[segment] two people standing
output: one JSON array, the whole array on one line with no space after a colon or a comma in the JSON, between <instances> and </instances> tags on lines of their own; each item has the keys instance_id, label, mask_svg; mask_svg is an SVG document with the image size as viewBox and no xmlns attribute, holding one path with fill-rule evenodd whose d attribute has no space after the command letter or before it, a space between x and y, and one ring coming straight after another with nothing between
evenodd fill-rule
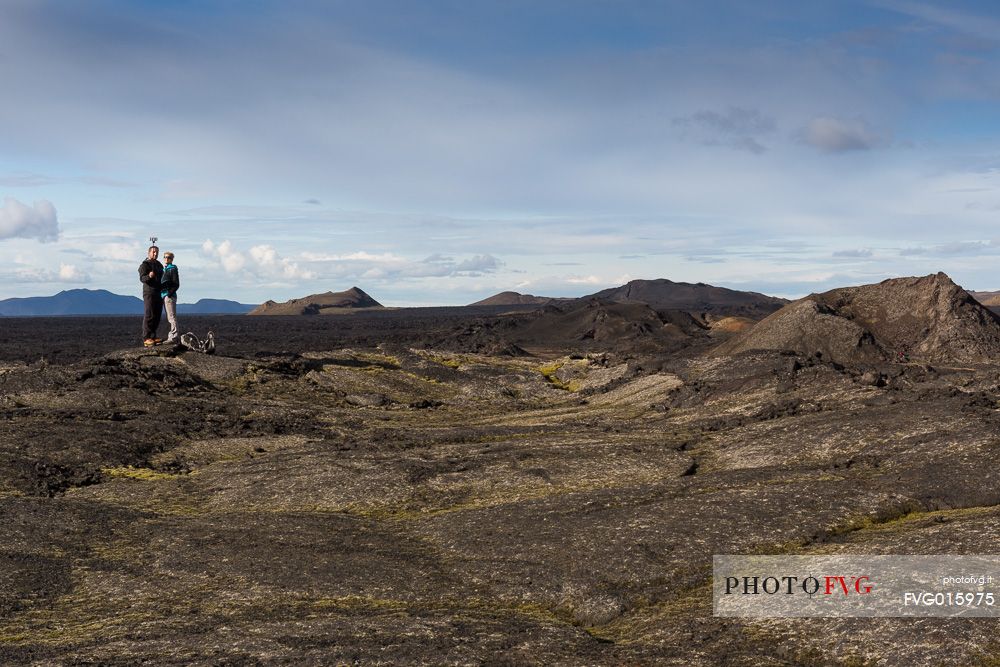
<instances>
[{"instance_id":1,"label":"two people standing","mask_svg":"<svg viewBox=\"0 0 1000 667\"><path fill-rule=\"evenodd\" d=\"M178 339L176 316L176 295L180 285L178 268L173 264L174 254L169 252L164 254L164 260L168 263L165 267L158 261L159 249L156 245L148 247L147 257L140 265L138 271L140 280L143 284L144 317L143 322L143 345L149 348L162 342L156 335L165 306L170 329L166 343L176 343Z\"/></svg>"}]
</instances>

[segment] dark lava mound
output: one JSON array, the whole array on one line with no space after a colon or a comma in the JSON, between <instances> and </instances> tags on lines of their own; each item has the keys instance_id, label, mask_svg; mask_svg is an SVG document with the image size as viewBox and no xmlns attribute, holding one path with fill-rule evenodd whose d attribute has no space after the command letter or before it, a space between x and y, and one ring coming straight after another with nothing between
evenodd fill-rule
<instances>
[{"instance_id":1,"label":"dark lava mound","mask_svg":"<svg viewBox=\"0 0 1000 667\"><path fill-rule=\"evenodd\" d=\"M482 300L476 302L468 305L475 306L495 306L518 305L543 305L555 302L566 301L569 299L562 299L526 294L510 291L504 291Z\"/></svg>"},{"instance_id":2,"label":"dark lava mound","mask_svg":"<svg viewBox=\"0 0 1000 667\"><path fill-rule=\"evenodd\" d=\"M557 350L564 353L602 351L626 355L656 353L700 352L733 334L743 326L718 327L708 318L682 310L668 309L655 309L644 303L626 303L597 299L575 300L557 305L549 304L537 312L514 313L492 318L482 318L462 325L445 334L428 337L422 343L427 347L451 351L518 356L528 353L548 354ZM742 318L724 318L719 321L724 324Z\"/></svg>"},{"instance_id":3,"label":"dark lava mound","mask_svg":"<svg viewBox=\"0 0 1000 667\"><path fill-rule=\"evenodd\" d=\"M758 349L792 350L808 354L819 353L825 358L844 363L868 363L896 359L902 354L917 360L940 362L981 362L1000 356L1000 318L982 305L943 273L933 275L892 279L876 284L836 289L820 294L813 294L790 304L760 322L750 330L722 344L715 350L715 354L729 354Z\"/></svg>"},{"instance_id":4,"label":"dark lava mound","mask_svg":"<svg viewBox=\"0 0 1000 667\"><path fill-rule=\"evenodd\" d=\"M674 310L656 310L643 303L618 303L594 299L566 311L549 307L537 317L519 326L512 336L516 343L525 347L553 347L612 350L619 352L644 352L675 351L689 346L698 339L707 339L707 326L694 318L690 313Z\"/></svg>"},{"instance_id":5,"label":"dark lava mound","mask_svg":"<svg viewBox=\"0 0 1000 667\"><path fill-rule=\"evenodd\" d=\"M627 303L644 303L657 310L667 309L687 311L697 313L710 313L717 316L743 316L758 319L774 312L786 304L787 300L752 292L738 291L700 283L694 284L658 279L654 280L634 280L620 287L603 290L580 300L596 299Z\"/></svg>"},{"instance_id":6,"label":"dark lava mound","mask_svg":"<svg viewBox=\"0 0 1000 667\"><path fill-rule=\"evenodd\" d=\"M342 292L329 292L311 295L281 303L269 300L264 303L249 313L251 315L315 315L341 311L342 309L381 308L381 304L376 301L361 289L356 286Z\"/></svg>"}]
</instances>

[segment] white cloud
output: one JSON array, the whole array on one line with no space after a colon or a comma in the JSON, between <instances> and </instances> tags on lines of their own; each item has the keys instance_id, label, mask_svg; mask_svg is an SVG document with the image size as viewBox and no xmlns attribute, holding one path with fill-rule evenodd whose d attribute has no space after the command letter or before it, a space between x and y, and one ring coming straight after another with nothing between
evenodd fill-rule
<instances>
[{"instance_id":1,"label":"white cloud","mask_svg":"<svg viewBox=\"0 0 1000 667\"><path fill-rule=\"evenodd\" d=\"M880 0L879 5L885 8L905 14L964 33L985 39L989 43L995 42L1000 31L1000 21L989 15L965 13L947 6L950 3L941 3L945 6L935 6L929 3L894 0Z\"/></svg>"},{"instance_id":2,"label":"white cloud","mask_svg":"<svg viewBox=\"0 0 1000 667\"><path fill-rule=\"evenodd\" d=\"M302 253L302 258L311 262L361 261L387 263L400 262L406 262L406 258L388 252L380 254L375 254L364 251L360 251L344 254L338 254L316 253L307 251Z\"/></svg>"},{"instance_id":3,"label":"white cloud","mask_svg":"<svg viewBox=\"0 0 1000 667\"><path fill-rule=\"evenodd\" d=\"M241 270L246 263L246 259L243 254L235 250L228 239L216 245L212 240L208 239L202 245L202 250L204 254L219 260L224 270L228 273L235 273Z\"/></svg>"},{"instance_id":4,"label":"white cloud","mask_svg":"<svg viewBox=\"0 0 1000 667\"><path fill-rule=\"evenodd\" d=\"M360 276L361 278L366 279L379 280L387 278L390 274L383 268L374 267L364 271Z\"/></svg>"},{"instance_id":5,"label":"white cloud","mask_svg":"<svg viewBox=\"0 0 1000 667\"><path fill-rule=\"evenodd\" d=\"M477 276L498 271L505 263L490 254L479 254L460 261L452 257L437 253L431 255L420 261L415 261L394 253L388 252L377 254L362 250L343 254L333 254L310 252L300 253L304 261L325 264L323 274L344 278L355 277L367 279L387 279L396 277L417 278L466 276Z\"/></svg>"},{"instance_id":6,"label":"white cloud","mask_svg":"<svg viewBox=\"0 0 1000 667\"><path fill-rule=\"evenodd\" d=\"M825 116L812 119L801 132L801 137L804 142L825 152L836 153L857 150L868 150L878 145L880 138L868 124L862 120L848 120Z\"/></svg>"},{"instance_id":7,"label":"white cloud","mask_svg":"<svg viewBox=\"0 0 1000 667\"><path fill-rule=\"evenodd\" d=\"M0 186L17 187L49 187L62 184L78 184L94 186L118 188L126 188L135 187L134 183L101 176L59 177L28 172L19 172L0 175Z\"/></svg>"},{"instance_id":8,"label":"white cloud","mask_svg":"<svg viewBox=\"0 0 1000 667\"><path fill-rule=\"evenodd\" d=\"M249 252L255 264L254 269L266 275L276 275L289 280L311 280L317 277L313 271L301 269L297 263L287 258L281 257L271 245L258 245L251 248Z\"/></svg>"},{"instance_id":9,"label":"white cloud","mask_svg":"<svg viewBox=\"0 0 1000 667\"><path fill-rule=\"evenodd\" d=\"M74 265L62 263L61 262L58 274L60 280L66 282L86 282L89 278L84 274Z\"/></svg>"},{"instance_id":10,"label":"white cloud","mask_svg":"<svg viewBox=\"0 0 1000 667\"><path fill-rule=\"evenodd\" d=\"M835 251L831 254L834 258L871 258L873 254L872 250L865 248L859 248L855 249L847 249Z\"/></svg>"},{"instance_id":11,"label":"white cloud","mask_svg":"<svg viewBox=\"0 0 1000 667\"><path fill-rule=\"evenodd\" d=\"M251 247L248 252L249 257L237 249L228 239L217 244L208 238L201 246L202 252L206 256L217 259L226 273L232 274L246 269L246 274L261 282L278 280L291 281L313 280L317 278L317 272L301 267L299 263L281 256L273 246L263 244Z\"/></svg>"},{"instance_id":12,"label":"white cloud","mask_svg":"<svg viewBox=\"0 0 1000 667\"><path fill-rule=\"evenodd\" d=\"M60 263L58 272L34 266L21 265L10 273L10 277L4 276L4 280L10 280L15 283L81 283L90 282L90 276L80 270L73 264Z\"/></svg>"},{"instance_id":13,"label":"white cloud","mask_svg":"<svg viewBox=\"0 0 1000 667\"><path fill-rule=\"evenodd\" d=\"M60 232L56 209L48 200L36 200L32 208L12 198L6 197L4 201L4 206L0 208L0 239L13 238L33 238L43 242L56 240Z\"/></svg>"},{"instance_id":14,"label":"white cloud","mask_svg":"<svg viewBox=\"0 0 1000 667\"><path fill-rule=\"evenodd\" d=\"M453 273L476 273L491 272L500 268L503 264L500 260L488 254L474 256L455 265L453 269ZM446 263L444 260L440 263ZM443 258L446 260L451 258Z\"/></svg>"},{"instance_id":15,"label":"white cloud","mask_svg":"<svg viewBox=\"0 0 1000 667\"><path fill-rule=\"evenodd\" d=\"M13 271L14 282L25 283L45 283L52 282L52 273L36 267L23 267Z\"/></svg>"},{"instance_id":16,"label":"white cloud","mask_svg":"<svg viewBox=\"0 0 1000 667\"><path fill-rule=\"evenodd\" d=\"M98 247L91 253L91 257L98 261L141 261L144 255L144 248L137 242L115 242L103 244Z\"/></svg>"},{"instance_id":17,"label":"white cloud","mask_svg":"<svg viewBox=\"0 0 1000 667\"><path fill-rule=\"evenodd\" d=\"M277 252L273 247L266 245L262 245L258 246L255 246L250 249L250 255L258 265L262 265L267 266L276 264L277 258Z\"/></svg>"},{"instance_id":18,"label":"white cloud","mask_svg":"<svg viewBox=\"0 0 1000 667\"><path fill-rule=\"evenodd\" d=\"M930 247L921 246L904 248L899 253L902 257L925 256L933 257L956 256L971 256L989 254L995 254L998 246L988 241L957 241Z\"/></svg>"}]
</instances>

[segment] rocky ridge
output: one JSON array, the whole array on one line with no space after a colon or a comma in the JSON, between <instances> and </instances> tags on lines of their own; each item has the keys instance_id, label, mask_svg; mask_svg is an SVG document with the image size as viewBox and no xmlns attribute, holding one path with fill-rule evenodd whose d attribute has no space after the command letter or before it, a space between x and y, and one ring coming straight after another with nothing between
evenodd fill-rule
<instances>
[{"instance_id":1,"label":"rocky ridge","mask_svg":"<svg viewBox=\"0 0 1000 667\"><path fill-rule=\"evenodd\" d=\"M594 299L628 303L643 303L655 309L683 310L696 314L710 314L716 317L741 316L759 319L777 310L787 304L787 300L754 292L733 290L701 283L694 284L661 279L651 280L633 280L619 287L606 289L581 298L584 302Z\"/></svg>"},{"instance_id":2,"label":"rocky ridge","mask_svg":"<svg viewBox=\"0 0 1000 667\"><path fill-rule=\"evenodd\" d=\"M758 323L748 331L725 342L714 351L717 356L760 349L785 350L814 354L843 363L869 363L903 358L933 362L974 363L1000 358L1000 317L984 307L943 272L926 276L889 279L876 284L842 288L807 296L786 306Z\"/></svg>"}]
</instances>

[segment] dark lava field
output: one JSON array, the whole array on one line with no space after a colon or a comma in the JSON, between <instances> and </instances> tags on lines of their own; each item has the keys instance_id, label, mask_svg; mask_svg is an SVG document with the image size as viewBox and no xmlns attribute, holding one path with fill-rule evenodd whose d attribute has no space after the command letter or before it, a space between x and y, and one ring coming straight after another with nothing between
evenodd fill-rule
<instances>
[{"instance_id":1,"label":"dark lava field","mask_svg":"<svg viewBox=\"0 0 1000 667\"><path fill-rule=\"evenodd\" d=\"M354 345L369 346L384 342L400 344L428 344L447 337L461 325L509 311L511 307L430 307L400 310L368 311L336 318L295 316L250 317L243 315L194 315L179 317L180 332L191 331L202 338L209 330L215 333L222 354L252 358L282 352L296 352ZM141 346L141 316L64 316L60 317L0 317L0 361L70 363L131 347ZM165 317L159 333L165 338Z\"/></svg>"},{"instance_id":2,"label":"dark lava field","mask_svg":"<svg viewBox=\"0 0 1000 667\"><path fill-rule=\"evenodd\" d=\"M339 316L184 318L183 329L218 336L218 355L137 346L139 318L0 318L0 664L77 665L336 665L1000 665L1000 627L995 619L743 619L713 617L711 591L713 554L994 554L1000 552L1000 410L1000 321L941 275L841 290L794 302L755 324L728 316L600 301L505 315L495 310L425 309Z\"/></svg>"}]
</instances>

